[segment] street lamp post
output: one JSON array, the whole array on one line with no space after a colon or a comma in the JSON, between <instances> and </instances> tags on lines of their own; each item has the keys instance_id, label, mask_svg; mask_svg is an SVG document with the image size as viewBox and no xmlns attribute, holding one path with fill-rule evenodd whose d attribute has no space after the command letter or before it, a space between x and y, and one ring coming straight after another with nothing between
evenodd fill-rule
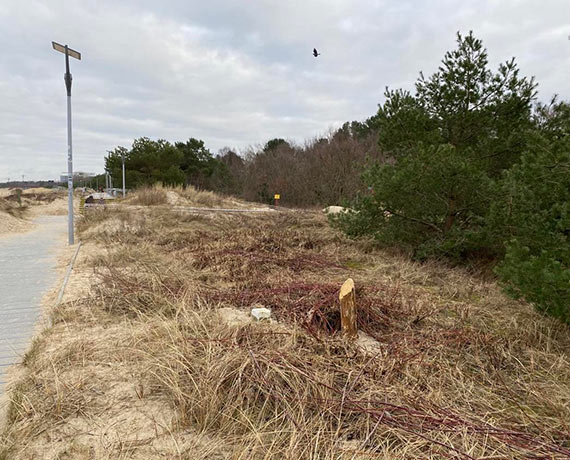
<instances>
[{"instance_id":1,"label":"street lamp post","mask_svg":"<svg viewBox=\"0 0 570 460\"><path fill-rule=\"evenodd\" d=\"M71 112L71 96L72 76L69 69L69 55L81 61L81 53L71 49L66 45L62 45L52 41L53 50L54 49L65 54L66 73L64 75L64 79L67 92L67 130L68 152L68 239L69 245L74 245L73 212L73 174L72 151L72 135Z\"/></svg>"},{"instance_id":2,"label":"street lamp post","mask_svg":"<svg viewBox=\"0 0 570 460\"><path fill-rule=\"evenodd\" d=\"M123 191L122 189L123 197L124 199L126 195L125 176L125 156L124 152L125 151L121 152L122 158L122 185Z\"/></svg>"}]
</instances>

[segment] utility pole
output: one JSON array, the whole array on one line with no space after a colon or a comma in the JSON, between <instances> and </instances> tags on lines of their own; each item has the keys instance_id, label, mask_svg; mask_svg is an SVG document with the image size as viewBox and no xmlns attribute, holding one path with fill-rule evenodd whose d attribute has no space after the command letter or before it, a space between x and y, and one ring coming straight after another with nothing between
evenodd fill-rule
<instances>
[{"instance_id":1,"label":"utility pole","mask_svg":"<svg viewBox=\"0 0 570 460\"><path fill-rule=\"evenodd\" d=\"M52 41L52 46L55 50L65 54L65 59L66 71L64 75L64 79L67 93L67 130L68 152L68 239L69 245L74 245L74 235L73 202L73 174L72 151L72 134L71 111L71 95L72 77L69 66L69 55L81 61L81 53L71 49L66 45L62 45Z\"/></svg>"}]
</instances>

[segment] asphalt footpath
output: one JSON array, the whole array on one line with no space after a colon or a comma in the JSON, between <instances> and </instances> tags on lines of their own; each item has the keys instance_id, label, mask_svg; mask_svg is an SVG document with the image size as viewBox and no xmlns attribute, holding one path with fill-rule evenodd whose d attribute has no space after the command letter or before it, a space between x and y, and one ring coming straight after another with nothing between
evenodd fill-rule
<instances>
[{"instance_id":1,"label":"asphalt footpath","mask_svg":"<svg viewBox=\"0 0 570 460\"><path fill-rule=\"evenodd\" d=\"M57 279L56 265L57 261L57 251L65 245L66 223L67 216L43 216L35 220L36 227L33 231L21 234L16 234L0 237L0 394L3 393L5 371L11 365L21 361L34 333L37 329L41 314L41 300L47 291L53 287Z\"/></svg>"}]
</instances>

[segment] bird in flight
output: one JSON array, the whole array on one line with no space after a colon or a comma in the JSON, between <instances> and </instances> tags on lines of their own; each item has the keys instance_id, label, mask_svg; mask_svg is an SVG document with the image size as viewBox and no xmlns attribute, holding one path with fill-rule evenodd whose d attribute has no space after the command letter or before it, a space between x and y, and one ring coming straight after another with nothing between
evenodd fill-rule
<instances>
[{"instance_id":1,"label":"bird in flight","mask_svg":"<svg viewBox=\"0 0 570 460\"><path fill-rule=\"evenodd\" d=\"M320 54L315 47L313 50L313 55L315 58L319 56Z\"/></svg>"}]
</instances>

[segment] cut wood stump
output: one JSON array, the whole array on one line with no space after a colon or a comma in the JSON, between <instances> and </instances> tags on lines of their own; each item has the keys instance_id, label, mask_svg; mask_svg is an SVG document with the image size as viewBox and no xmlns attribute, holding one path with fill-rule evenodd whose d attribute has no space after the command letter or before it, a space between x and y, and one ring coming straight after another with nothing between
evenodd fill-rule
<instances>
[{"instance_id":1,"label":"cut wood stump","mask_svg":"<svg viewBox=\"0 0 570 460\"><path fill-rule=\"evenodd\" d=\"M354 281L350 278L345 281L340 290L339 296L341 308L341 329L343 334L348 338L356 338L358 334L357 325L355 290Z\"/></svg>"}]
</instances>

